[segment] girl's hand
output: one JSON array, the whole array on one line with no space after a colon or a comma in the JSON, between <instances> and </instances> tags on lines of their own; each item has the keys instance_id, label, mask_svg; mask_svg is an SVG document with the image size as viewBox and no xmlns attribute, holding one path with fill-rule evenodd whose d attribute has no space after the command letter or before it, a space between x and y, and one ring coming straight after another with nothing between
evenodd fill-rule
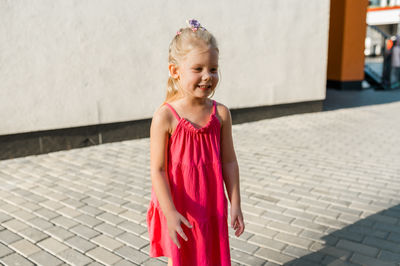
<instances>
[{"instance_id":1,"label":"girl's hand","mask_svg":"<svg viewBox=\"0 0 400 266\"><path fill-rule=\"evenodd\" d=\"M192 228L192 226L187 219L183 216L177 211L176 210L171 212L166 215L167 222L169 235L173 241L177 246L179 248L181 247L177 237L177 232L185 241L189 241L183 230L180 224L181 224L182 221L187 227Z\"/></svg>"},{"instance_id":2,"label":"girl's hand","mask_svg":"<svg viewBox=\"0 0 400 266\"><path fill-rule=\"evenodd\" d=\"M238 237L244 232L245 227L243 219L243 215L240 206L234 206L236 205L232 206L231 207L231 225L234 230L236 230L235 234L237 238Z\"/></svg>"}]
</instances>

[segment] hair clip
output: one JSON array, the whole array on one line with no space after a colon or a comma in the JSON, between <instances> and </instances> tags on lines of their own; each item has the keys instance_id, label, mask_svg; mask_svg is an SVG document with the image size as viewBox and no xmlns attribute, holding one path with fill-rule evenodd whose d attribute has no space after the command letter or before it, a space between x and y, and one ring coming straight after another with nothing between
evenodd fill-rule
<instances>
[{"instance_id":1,"label":"hair clip","mask_svg":"<svg viewBox=\"0 0 400 266\"><path fill-rule=\"evenodd\" d=\"M180 35L182 32L181 31L177 31L176 35Z\"/></svg>"},{"instance_id":2,"label":"hair clip","mask_svg":"<svg viewBox=\"0 0 400 266\"><path fill-rule=\"evenodd\" d=\"M205 28L201 26L201 25L197 20L193 19L185 21L187 22L189 28L190 27L194 33L195 32L199 29L199 28L203 30L203 31L206 30Z\"/></svg>"}]
</instances>

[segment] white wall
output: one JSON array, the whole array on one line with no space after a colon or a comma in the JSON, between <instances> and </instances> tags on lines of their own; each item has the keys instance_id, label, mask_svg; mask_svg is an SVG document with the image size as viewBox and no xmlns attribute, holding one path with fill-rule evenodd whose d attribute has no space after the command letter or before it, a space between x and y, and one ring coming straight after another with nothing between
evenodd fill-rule
<instances>
[{"instance_id":1,"label":"white wall","mask_svg":"<svg viewBox=\"0 0 400 266\"><path fill-rule=\"evenodd\" d=\"M221 81L214 98L232 108L246 107L324 99L325 91L329 13L329 0L282 0L222 1L144 0L39 0L31 1L16 0L10 1L0 0L0 135L150 118L155 110L164 100L167 76L167 55L169 42L179 27L185 26L186 19L196 18L217 37L220 48Z\"/></svg>"}]
</instances>

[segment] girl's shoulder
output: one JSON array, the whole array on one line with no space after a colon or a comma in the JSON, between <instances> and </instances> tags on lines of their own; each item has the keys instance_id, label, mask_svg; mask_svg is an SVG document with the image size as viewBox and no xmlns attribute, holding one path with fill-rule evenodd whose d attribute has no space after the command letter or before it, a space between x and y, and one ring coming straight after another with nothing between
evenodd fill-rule
<instances>
[{"instance_id":1,"label":"girl's shoulder","mask_svg":"<svg viewBox=\"0 0 400 266\"><path fill-rule=\"evenodd\" d=\"M231 114L229 108L225 105L216 101L215 100L216 106L217 111L216 109L217 116L219 116L222 121L222 124L229 122L230 124L231 118Z\"/></svg>"},{"instance_id":2,"label":"girl's shoulder","mask_svg":"<svg viewBox=\"0 0 400 266\"><path fill-rule=\"evenodd\" d=\"M169 132L171 128L171 127L174 117L172 113L169 109L165 104L163 104L157 108L154 113L152 119L152 125L153 125L159 129L164 130Z\"/></svg>"}]
</instances>

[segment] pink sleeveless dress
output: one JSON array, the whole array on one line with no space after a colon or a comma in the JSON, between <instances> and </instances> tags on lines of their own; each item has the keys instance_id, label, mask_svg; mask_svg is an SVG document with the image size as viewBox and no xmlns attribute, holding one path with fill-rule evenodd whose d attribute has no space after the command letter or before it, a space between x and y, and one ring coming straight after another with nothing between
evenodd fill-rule
<instances>
[{"instance_id":1,"label":"pink sleeveless dress","mask_svg":"<svg viewBox=\"0 0 400 266\"><path fill-rule=\"evenodd\" d=\"M168 167L167 171L174 204L177 211L185 217L193 227L189 228L181 222L181 227L188 238L187 242L177 233L177 238L181 245L180 250L169 236L167 222L152 188L151 199L147 213L147 222L150 241L150 257L166 256L172 258L173 266L226 266L231 265L227 218L227 201L224 191L220 149L220 132L221 126L216 114L216 103L213 99L213 111L208 122L204 127L197 129L186 119L179 116L171 105L167 104L178 121L178 125L169 139L168 148Z\"/></svg>"}]
</instances>

